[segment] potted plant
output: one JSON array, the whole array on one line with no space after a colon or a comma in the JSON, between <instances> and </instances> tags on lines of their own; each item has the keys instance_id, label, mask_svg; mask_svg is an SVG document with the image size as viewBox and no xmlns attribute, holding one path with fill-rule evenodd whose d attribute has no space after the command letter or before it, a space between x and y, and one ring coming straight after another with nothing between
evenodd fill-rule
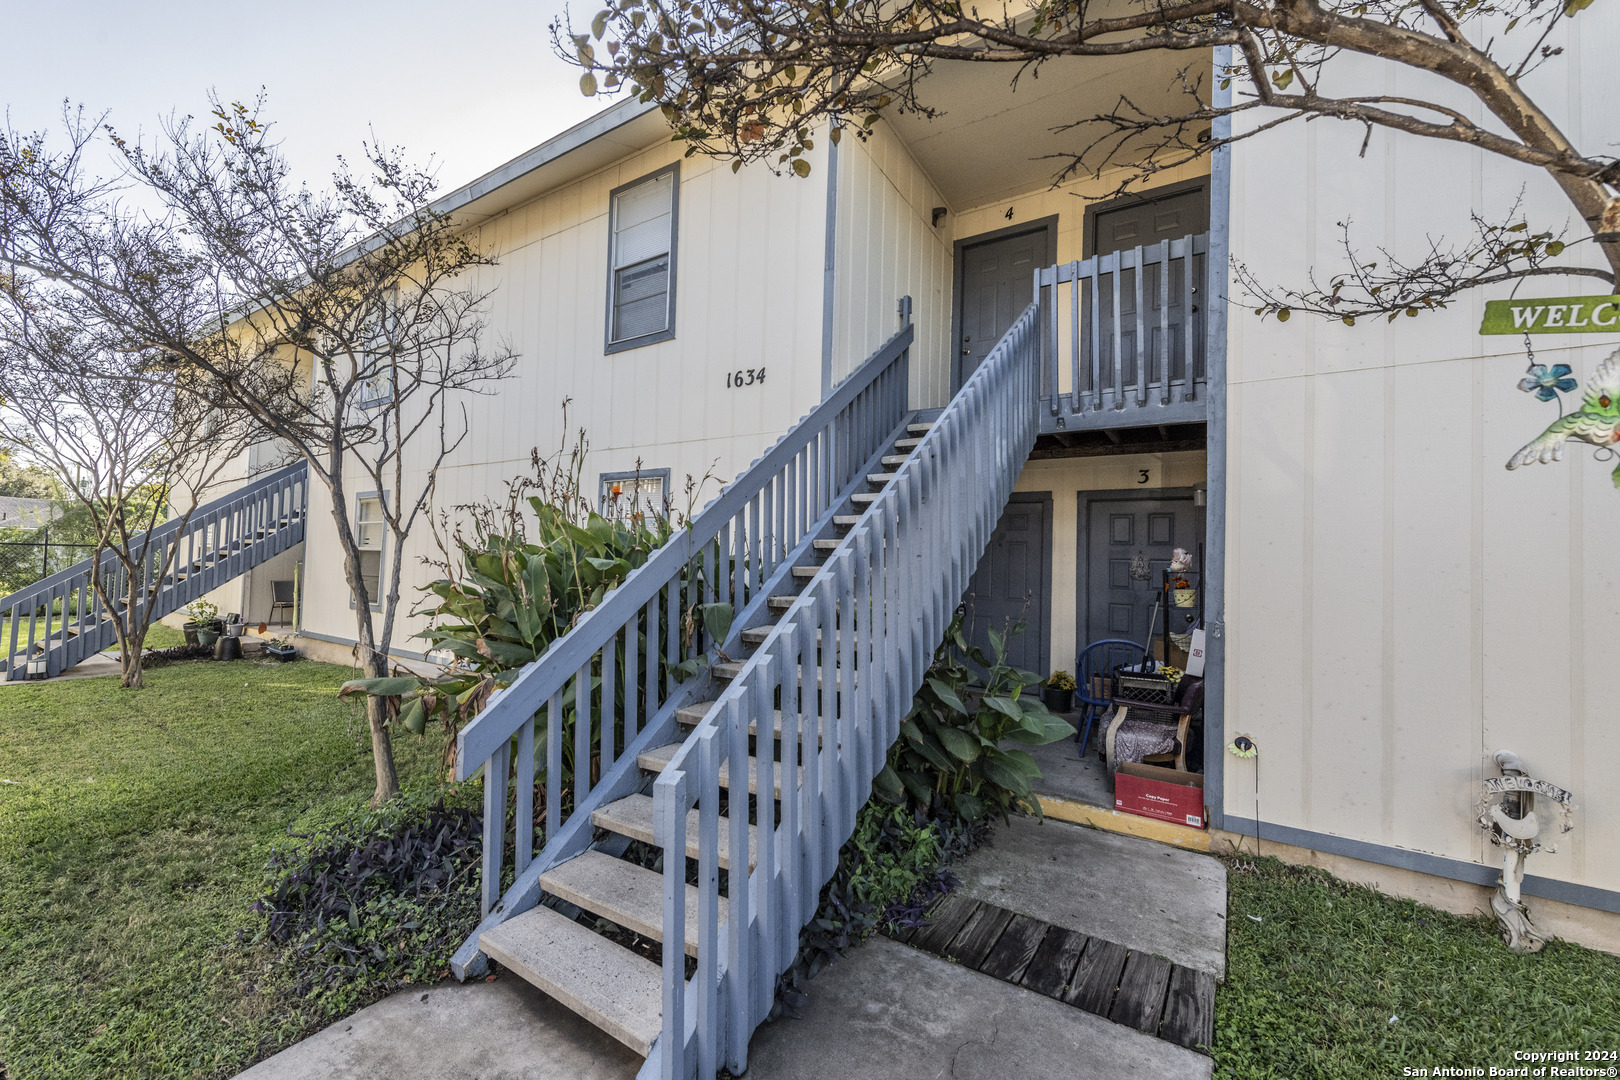
<instances>
[{"instance_id":1,"label":"potted plant","mask_svg":"<svg viewBox=\"0 0 1620 1080\"><path fill-rule=\"evenodd\" d=\"M264 655L281 663L289 662L295 659L297 655L295 648L290 642L283 638L274 637L267 640L264 647Z\"/></svg>"},{"instance_id":2,"label":"potted plant","mask_svg":"<svg viewBox=\"0 0 1620 1080\"><path fill-rule=\"evenodd\" d=\"M1190 581L1184 577L1176 577L1173 582L1172 605L1177 608L1191 608L1195 606L1197 591L1191 587Z\"/></svg>"},{"instance_id":3,"label":"potted plant","mask_svg":"<svg viewBox=\"0 0 1620 1080\"><path fill-rule=\"evenodd\" d=\"M204 599L199 599L186 606L185 610L190 619L183 629L188 630L187 639L188 643L192 643L195 634L195 642L204 646L213 646L224 630L218 618L218 606Z\"/></svg>"},{"instance_id":4,"label":"potted plant","mask_svg":"<svg viewBox=\"0 0 1620 1080\"><path fill-rule=\"evenodd\" d=\"M1058 670L1053 672L1042 689L1042 699L1049 711L1060 713L1072 711L1076 682L1068 671Z\"/></svg>"}]
</instances>

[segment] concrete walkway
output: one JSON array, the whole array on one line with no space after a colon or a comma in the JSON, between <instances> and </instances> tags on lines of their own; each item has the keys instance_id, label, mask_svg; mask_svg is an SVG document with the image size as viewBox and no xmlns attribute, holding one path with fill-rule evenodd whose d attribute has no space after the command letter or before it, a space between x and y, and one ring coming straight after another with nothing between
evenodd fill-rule
<instances>
[{"instance_id":1,"label":"concrete walkway","mask_svg":"<svg viewBox=\"0 0 1620 1080\"><path fill-rule=\"evenodd\" d=\"M805 987L809 1000L801 1018L779 1020L758 1029L751 1044L748 1076L754 1080L1004 1080L1056 1080L1060 1078L1210 1080L1211 1059L1020 987L880 937L835 963ZM420 1074L442 1080L548 1080L635 1077L639 1057L510 973L492 983L446 984L389 998L253 1067L240 1080L373 1080ZM1219 975L1225 972L1225 868L1215 859L1148 841L1060 823L1016 819L955 870L967 895Z\"/></svg>"},{"instance_id":2,"label":"concrete walkway","mask_svg":"<svg viewBox=\"0 0 1620 1080\"><path fill-rule=\"evenodd\" d=\"M1226 866L1212 857L1147 840L1051 820L1014 818L1010 825L996 827L989 842L954 870L966 895L1073 930L1167 958L1177 964L1225 977Z\"/></svg>"},{"instance_id":3,"label":"concrete walkway","mask_svg":"<svg viewBox=\"0 0 1620 1080\"><path fill-rule=\"evenodd\" d=\"M633 1080L643 1060L612 1038L514 975L504 974L494 982L444 983L427 990L404 991L369 1007L245 1071L238 1080L399 1080L406 1077L450 1080Z\"/></svg>"}]
</instances>

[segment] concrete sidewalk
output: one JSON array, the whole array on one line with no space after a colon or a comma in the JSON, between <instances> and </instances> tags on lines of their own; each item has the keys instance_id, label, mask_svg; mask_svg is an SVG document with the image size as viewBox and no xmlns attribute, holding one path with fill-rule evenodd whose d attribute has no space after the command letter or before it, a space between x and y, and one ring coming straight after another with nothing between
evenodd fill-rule
<instances>
[{"instance_id":1,"label":"concrete sidewalk","mask_svg":"<svg viewBox=\"0 0 1620 1080\"><path fill-rule=\"evenodd\" d=\"M1014 818L1009 825L995 827L989 842L953 869L966 895L1073 930L1167 958L1173 962L1224 978L1226 930L1226 867L1216 858L1157 842L1048 819Z\"/></svg>"},{"instance_id":2,"label":"concrete sidewalk","mask_svg":"<svg viewBox=\"0 0 1620 1080\"><path fill-rule=\"evenodd\" d=\"M804 988L810 1000L799 1019L781 1019L758 1029L751 1043L749 1077L759 1080L1006 1080L1051 1080L1079 1076L1110 1080L1209 1080L1211 1059L1039 994L887 939L878 937L832 965ZM249 1069L240 1080L383 1080L414 1074L439 1080L630 1080L642 1059L516 976L504 973L495 983L449 984L395 995ZM1219 861L1158 843L1059 823L1017 819L956 869L966 895L1218 975L1225 972L1225 874Z\"/></svg>"},{"instance_id":3,"label":"concrete sidewalk","mask_svg":"<svg viewBox=\"0 0 1620 1080\"><path fill-rule=\"evenodd\" d=\"M429 989L400 992L345 1019L245 1071L237 1080L398 1080L405 1077L448 1080L633 1080L643 1060L638 1055L516 976L504 973L495 982L443 983Z\"/></svg>"}]
</instances>

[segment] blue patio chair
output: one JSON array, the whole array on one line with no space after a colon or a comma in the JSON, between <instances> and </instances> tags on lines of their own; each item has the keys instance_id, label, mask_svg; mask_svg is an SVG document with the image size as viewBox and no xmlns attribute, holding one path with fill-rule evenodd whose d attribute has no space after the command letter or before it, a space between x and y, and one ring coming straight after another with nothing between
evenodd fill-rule
<instances>
[{"instance_id":1,"label":"blue patio chair","mask_svg":"<svg viewBox=\"0 0 1620 1080\"><path fill-rule=\"evenodd\" d=\"M1085 756L1093 723L1111 703L1111 677L1116 667L1140 664L1146 658L1146 651L1140 643L1124 639L1102 639L1088 644L1079 655L1077 662L1077 682L1076 699L1083 712L1076 738L1081 742L1080 758Z\"/></svg>"}]
</instances>

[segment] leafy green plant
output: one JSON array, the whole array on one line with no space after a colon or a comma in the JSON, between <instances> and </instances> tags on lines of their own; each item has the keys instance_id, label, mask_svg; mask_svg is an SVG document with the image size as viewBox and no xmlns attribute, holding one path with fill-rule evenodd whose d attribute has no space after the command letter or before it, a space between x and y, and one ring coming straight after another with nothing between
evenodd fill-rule
<instances>
[{"instance_id":1,"label":"leafy green plant","mask_svg":"<svg viewBox=\"0 0 1620 1080\"><path fill-rule=\"evenodd\" d=\"M563 465L535 454L535 476L511 480L505 502L465 505L463 524L441 530L442 576L423 588L428 597L415 613L429 616L430 628L417 635L434 651L451 655L451 669L435 677L402 675L349 681L339 693L386 698L393 722L418 735L435 719L451 734L480 712L495 691L510 684L521 668L537 659L675 535L670 517L645 512L601 514L579 492L583 439ZM682 614L679 649L672 650L668 624L638 625L614 641L616 671L625 671L627 649L645 657L650 634L666 673L680 680L696 674L708 662L701 649L721 644L729 634L733 616L729 603L698 603ZM564 803L570 805L575 763L576 681L571 679L561 693ZM601 745L602 660L592 659L586 690L591 720L590 746ZM705 595L704 558L714 559L716 550L695 551L681 575L681 595ZM616 726L615 744L622 746L625 709L634 706L620 694L607 721ZM543 745L551 718L547 709L536 717L536 739ZM666 659L672 651L692 653L694 658L673 663ZM586 766L595 780L601 764L595 757ZM454 753L454 739L446 741L446 754Z\"/></svg>"},{"instance_id":2,"label":"leafy green plant","mask_svg":"<svg viewBox=\"0 0 1620 1080\"><path fill-rule=\"evenodd\" d=\"M192 601L183 609L191 621L200 625L207 625L218 621L218 606L204 598Z\"/></svg>"},{"instance_id":3,"label":"leafy green plant","mask_svg":"<svg viewBox=\"0 0 1620 1080\"><path fill-rule=\"evenodd\" d=\"M993 661L969 642L964 627L966 614L959 610L948 628L889 755L888 763L876 779L874 791L889 802L927 808L937 805L972 822L993 811L1005 819L1011 811L1041 813L1029 781L1042 775L1032 756L1025 751L1001 747L1008 740L1029 745L1044 745L1072 735L1074 730L1048 711L1037 695L1025 693L1041 683L1041 676L1006 664L1006 638L1022 632L1024 624L1016 624L1006 636L992 630Z\"/></svg>"},{"instance_id":4,"label":"leafy green plant","mask_svg":"<svg viewBox=\"0 0 1620 1080\"><path fill-rule=\"evenodd\" d=\"M271 987L328 1013L341 1013L405 984L431 982L443 976L450 957L480 919L482 815L474 792L452 788L409 795L323 826L269 857L263 894L252 910L265 919L253 942L265 944L278 958L272 966Z\"/></svg>"}]
</instances>

